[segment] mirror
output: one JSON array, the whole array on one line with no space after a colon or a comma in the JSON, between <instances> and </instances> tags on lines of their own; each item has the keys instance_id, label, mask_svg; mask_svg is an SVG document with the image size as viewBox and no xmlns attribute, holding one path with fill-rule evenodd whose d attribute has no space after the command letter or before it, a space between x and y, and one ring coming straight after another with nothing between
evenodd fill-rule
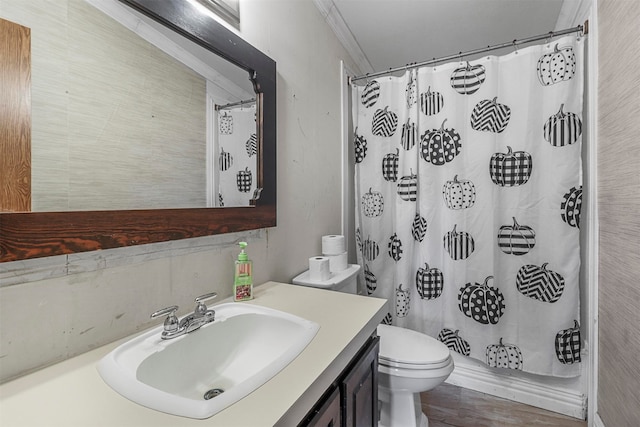
<instances>
[{"instance_id":1,"label":"mirror","mask_svg":"<svg viewBox=\"0 0 640 427\"><path fill-rule=\"evenodd\" d=\"M124 4L156 22L162 24L162 29L167 29L196 44L198 49L213 53L241 69L245 79L251 76L251 91L255 100L253 129L256 137L245 139L243 150L254 153L255 171L249 184L245 174L238 174L247 168L233 172L233 181L236 187L241 180L243 193L249 193L245 201L223 203L218 202L223 175L219 169L212 169L206 173L207 179L218 180L205 206L228 206L250 204L245 207L176 209L183 206L167 206L172 209L133 209L108 211L100 207L90 211L69 210L64 212L0 213L0 262L171 240L274 226L276 214L275 181L275 62L254 48L189 1L119 0ZM221 99L210 104L212 125L208 132L215 134L214 127L219 128L226 109L215 109L233 103L231 98ZM215 165L220 165L223 151L214 146L213 155L208 155L206 161ZM181 132L169 128L175 139L175 151L181 151L183 140ZM91 126L86 126L88 132L95 131Z\"/></svg>"},{"instance_id":2,"label":"mirror","mask_svg":"<svg viewBox=\"0 0 640 427\"><path fill-rule=\"evenodd\" d=\"M199 208L217 206L248 206L256 183L256 121L237 120L235 129L231 126L223 144L215 122L226 123L239 114L236 108L220 122L217 107L256 97L248 72L232 64L164 26L115 0L67 0L40 10L20 1L13 12L30 26L32 34L31 95L31 212L179 208ZM225 170L218 170L220 152L226 144L226 154L236 161L225 163ZM66 19L60 23L49 19L66 9ZM253 134L253 146L244 145ZM242 142L236 139L243 133L247 134ZM239 123L252 128L242 130ZM219 203L226 195L227 204Z\"/></svg>"}]
</instances>

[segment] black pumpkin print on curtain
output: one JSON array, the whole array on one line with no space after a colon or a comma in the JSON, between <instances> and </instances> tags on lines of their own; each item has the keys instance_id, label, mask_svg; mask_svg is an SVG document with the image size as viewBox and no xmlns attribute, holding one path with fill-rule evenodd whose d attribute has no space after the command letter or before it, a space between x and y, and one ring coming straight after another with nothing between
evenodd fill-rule
<instances>
[{"instance_id":1,"label":"black pumpkin print on curtain","mask_svg":"<svg viewBox=\"0 0 640 427\"><path fill-rule=\"evenodd\" d=\"M237 184L237 188L239 192L246 193L250 191L252 184L252 173L247 166L245 170L241 170L237 172L236 177Z\"/></svg>"},{"instance_id":2,"label":"black pumpkin print on curtain","mask_svg":"<svg viewBox=\"0 0 640 427\"><path fill-rule=\"evenodd\" d=\"M447 232L443 238L444 249L449 253L452 260L465 260L472 254L475 249L475 242L473 237L469 233L461 231L457 231L457 223L451 231Z\"/></svg>"},{"instance_id":3,"label":"black pumpkin print on curtain","mask_svg":"<svg viewBox=\"0 0 640 427\"><path fill-rule=\"evenodd\" d=\"M363 214L367 217L376 217L381 216L384 210L384 199L382 193L377 191L373 191L372 188L369 188L368 192L363 195L361 203L362 209Z\"/></svg>"},{"instance_id":4,"label":"black pumpkin print on curtain","mask_svg":"<svg viewBox=\"0 0 640 427\"><path fill-rule=\"evenodd\" d=\"M545 140L555 147L561 147L573 144L578 141L582 132L582 123L580 119L576 114L569 112L563 112L564 104L562 104L558 112L550 117L545 124L544 127L543 133Z\"/></svg>"},{"instance_id":5,"label":"black pumpkin print on curtain","mask_svg":"<svg viewBox=\"0 0 640 427\"><path fill-rule=\"evenodd\" d=\"M496 185L503 187L509 187L522 185L528 182L532 172L533 166L532 155L524 151L513 151L511 147L507 145L508 153L497 153L493 154L490 160L489 170L491 179Z\"/></svg>"},{"instance_id":6,"label":"black pumpkin print on curtain","mask_svg":"<svg viewBox=\"0 0 640 427\"><path fill-rule=\"evenodd\" d=\"M400 239L395 232L390 238L388 244L388 254L393 260L397 262L402 258L403 252L403 247L402 243Z\"/></svg>"},{"instance_id":7,"label":"black pumpkin print on curtain","mask_svg":"<svg viewBox=\"0 0 640 427\"><path fill-rule=\"evenodd\" d=\"M558 44L555 44L553 52L544 55L538 60L537 67L537 75L540 82L543 86L548 86L569 80L575 75L576 69L576 58L572 47L569 46L558 49Z\"/></svg>"},{"instance_id":8,"label":"black pumpkin print on curtain","mask_svg":"<svg viewBox=\"0 0 640 427\"><path fill-rule=\"evenodd\" d=\"M228 135L233 134L233 116L229 114L225 111L219 120L219 133L222 135Z\"/></svg>"},{"instance_id":9,"label":"black pumpkin print on curtain","mask_svg":"<svg viewBox=\"0 0 640 427\"><path fill-rule=\"evenodd\" d=\"M246 141L245 146L246 151L248 156L251 157L255 155L257 155L257 137L255 133L251 134L250 138Z\"/></svg>"},{"instance_id":10,"label":"black pumpkin print on curtain","mask_svg":"<svg viewBox=\"0 0 640 427\"><path fill-rule=\"evenodd\" d=\"M572 187L568 192L564 194L562 203L561 204L561 215L562 221L569 225L569 226L579 228L580 222L580 216L582 204L582 186L578 187Z\"/></svg>"},{"instance_id":11,"label":"black pumpkin print on curtain","mask_svg":"<svg viewBox=\"0 0 640 427\"><path fill-rule=\"evenodd\" d=\"M364 276L367 293L367 295L371 295L376 291L377 287L377 278L374 273L370 270L368 265L365 262L364 272Z\"/></svg>"},{"instance_id":12,"label":"black pumpkin print on curtain","mask_svg":"<svg viewBox=\"0 0 640 427\"><path fill-rule=\"evenodd\" d=\"M555 343L555 347L556 355L559 361L564 364L572 364L577 362L581 362L581 341L580 326L578 321L574 319L574 326L560 331L556 334Z\"/></svg>"},{"instance_id":13,"label":"black pumpkin print on curtain","mask_svg":"<svg viewBox=\"0 0 640 427\"><path fill-rule=\"evenodd\" d=\"M374 261L378 256L380 251L379 246L374 240L367 238L363 243L363 257L368 261Z\"/></svg>"},{"instance_id":14,"label":"black pumpkin print on curtain","mask_svg":"<svg viewBox=\"0 0 640 427\"><path fill-rule=\"evenodd\" d=\"M504 131L508 124L511 116L511 108L506 105L497 102L497 97L494 97L493 100L481 100L474 108L471 115L471 128L475 130L492 132L496 133L500 133Z\"/></svg>"},{"instance_id":15,"label":"black pumpkin print on curtain","mask_svg":"<svg viewBox=\"0 0 640 427\"><path fill-rule=\"evenodd\" d=\"M427 92L420 94L420 108L421 112L428 116L434 115L440 112L444 106L444 99L443 95L439 92L435 91L431 91L431 87L429 87Z\"/></svg>"},{"instance_id":16,"label":"black pumpkin print on curtain","mask_svg":"<svg viewBox=\"0 0 640 427\"><path fill-rule=\"evenodd\" d=\"M417 131L415 123L411 122L409 117L404 125L403 123L401 134L401 145L404 150L410 150L415 146L417 138Z\"/></svg>"},{"instance_id":17,"label":"black pumpkin print on curtain","mask_svg":"<svg viewBox=\"0 0 640 427\"><path fill-rule=\"evenodd\" d=\"M447 208L454 210L468 209L474 205L476 200L476 189L474 184L469 180L463 179L459 180L456 174L453 179L446 182L443 188L443 197Z\"/></svg>"},{"instance_id":18,"label":"black pumpkin print on curtain","mask_svg":"<svg viewBox=\"0 0 640 427\"><path fill-rule=\"evenodd\" d=\"M486 362L488 366L496 368L523 370L523 357L519 348L513 344L503 343L503 338L500 338L499 343L487 346L486 351Z\"/></svg>"},{"instance_id":19,"label":"black pumpkin print on curtain","mask_svg":"<svg viewBox=\"0 0 640 427\"><path fill-rule=\"evenodd\" d=\"M499 228L497 238L499 248L505 253L519 256L527 254L535 246L536 240L536 236L535 232L530 226L524 225L520 225L517 221L515 217L513 217L513 224L509 225L504 225Z\"/></svg>"},{"instance_id":20,"label":"black pumpkin print on curtain","mask_svg":"<svg viewBox=\"0 0 640 427\"><path fill-rule=\"evenodd\" d=\"M455 157L459 155L462 147L460 134L454 128L445 128L446 118L439 129L431 129L426 131L421 138L421 156L425 161L434 165L443 165L452 161Z\"/></svg>"},{"instance_id":21,"label":"black pumpkin print on curtain","mask_svg":"<svg viewBox=\"0 0 640 427\"><path fill-rule=\"evenodd\" d=\"M397 185L397 193L400 198L405 201L415 202L417 200L418 182L418 177L410 169L410 174L402 177L399 181Z\"/></svg>"},{"instance_id":22,"label":"black pumpkin print on curtain","mask_svg":"<svg viewBox=\"0 0 640 427\"><path fill-rule=\"evenodd\" d=\"M415 80L415 76L416 70L412 70L410 74L409 81L406 86L405 93L407 108L411 108L416 102L417 98L417 85Z\"/></svg>"},{"instance_id":23,"label":"black pumpkin print on curtain","mask_svg":"<svg viewBox=\"0 0 640 427\"><path fill-rule=\"evenodd\" d=\"M468 95L473 94L479 90L486 77L485 74L485 67L479 64L471 66L468 61L465 66L457 68L454 70L451 76L450 81L452 88L461 94Z\"/></svg>"},{"instance_id":24,"label":"black pumpkin print on curtain","mask_svg":"<svg viewBox=\"0 0 640 427\"><path fill-rule=\"evenodd\" d=\"M518 291L528 297L543 302L554 303L559 300L563 293L565 286L565 282L563 276L556 272L547 269L548 263L544 263L542 266L538 266L530 264L522 266L519 270L516 277L516 286Z\"/></svg>"},{"instance_id":25,"label":"black pumpkin print on curtain","mask_svg":"<svg viewBox=\"0 0 640 427\"><path fill-rule=\"evenodd\" d=\"M421 216L419 212L417 212L412 223L411 231L412 235L417 242L422 242L426 234L427 228L427 222L425 218Z\"/></svg>"},{"instance_id":26,"label":"black pumpkin print on curtain","mask_svg":"<svg viewBox=\"0 0 640 427\"><path fill-rule=\"evenodd\" d=\"M505 310L504 296L498 288L490 286L488 282L493 279L493 276L488 276L482 284L478 283L468 283L459 289L458 296L458 308L463 314L481 324L486 325L490 324L494 325L498 323L500 319L504 314Z\"/></svg>"},{"instance_id":27,"label":"black pumpkin print on curtain","mask_svg":"<svg viewBox=\"0 0 640 427\"><path fill-rule=\"evenodd\" d=\"M450 329L444 328L438 333L437 339L446 345L449 349L458 353L465 356L469 356L471 352L470 344L459 335L459 330L454 331Z\"/></svg>"},{"instance_id":28,"label":"black pumpkin print on curtain","mask_svg":"<svg viewBox=\"0 0 640 427\"><path fill-rule=\"evenodd\" d=\"M392 325L392 322L393 318L391 314L391 313L388 312L385 316L381 322L381 324L390 325Z\"/></svg>"},{"instance_id":29,"label":"black pumpkin print on curtain","mask_svg":"<svg viewBox=\"0 0 640 427\"><path fill-rule=\"evenodd\" d=\"M220 171L226 171L230 169L232 167L233 163L233 157L230 152L226 152L221 146L221 150L218 161Z\"/></svg>"},{"instance_id":30,"label":"black pumpkin print on curtain","mask_svg":"<svg viewBox=\"0 0 640 427\"><path fill-rule=\"evenodd\" d=\"M382 175L384 180L391 182L396 182L398 178L399 149L396 149L396 153L389 153L385 155L382 161Z\"/></svg>"},{"instance_id":31,"label":"black pumpkin print on curtain","mask_svg":"<svg viewBox=\"0 0 640 427\"><path fill-rule=\"evenodd\" d=\"M377 101L380 95L380 87L379 83L375 80L367 82L367 83L362 93L361 97L361 101L364 106L368 108L373 106Z\"/></svg>"},{"instance_id":32,"label":"black pumpkin print on curtain","mask_svg":"<svg viewBox=\"0 0 640 427\"><path fill-rule=\"evenodd\" d=\"M410 297L411 295L408 289L402 289L403 284L399 284L397 288L395 293L396 311L396 317L405 317L408 315L410 308Z\"/></svg>"},{"instance_id":33,"label":"black pumpkin print on curtain","mask_svg":"<svg viewBox=\"0 0 640 427\"><path fill-rule=\"evenodd\" d=\"M442 271L435 267L431 268L428 263L425 263L424 267L419 267L416 273L416 288L421 299L431 300L440 297L442 294L444 286L444 277Z\"/></svg>"},{"instance_id":34,"label":"black pumpkin print on curtain","mask_svg":"<svg viewBox=\"0 0 640 427\"><path fill-rule=\"evenodd\" d=\"M397 128L398 124L398 118L397 114L392 111L388 110L388 105L383 109L378 109L374 114L372 122L372 131L373 135L384 137L388 137L392 136L395 132Z\"/></svg>"},{"instance_id":35,"label":"black pumpkin print on curtain","mask_svg":"<svg viewBox=\"0 0 640 427\"><path fill-rule=\"evenodd\" d=\"M355 160L356 164L361 163L365 159L367 152L367 141L363 136L358 134L358 131L356 127L354 134L355 135L354 144Z\"/></svg>"}]
</instances>

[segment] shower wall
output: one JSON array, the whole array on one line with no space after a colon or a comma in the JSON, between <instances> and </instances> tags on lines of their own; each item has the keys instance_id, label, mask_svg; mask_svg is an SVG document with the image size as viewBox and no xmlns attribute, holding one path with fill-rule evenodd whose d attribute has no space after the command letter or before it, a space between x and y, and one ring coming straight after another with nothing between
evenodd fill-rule
<instances>
[{"instance_id":1,"label":"shower wall","mask_svg":"<svg viewBox=\"0 0 640 427\"><path fill-rule=\"evenodd\" d=\"M640 26L640 3L636 0L598 0L599 49L598 54L599 69L598 88L598 178L599 240L599 337L598 414L606 427L640 426L640 397L638 390L640 375L638 368L640 349L640 287L637 282L640 275L640 159L640 119Z\"/></svg>"}]
</instances>

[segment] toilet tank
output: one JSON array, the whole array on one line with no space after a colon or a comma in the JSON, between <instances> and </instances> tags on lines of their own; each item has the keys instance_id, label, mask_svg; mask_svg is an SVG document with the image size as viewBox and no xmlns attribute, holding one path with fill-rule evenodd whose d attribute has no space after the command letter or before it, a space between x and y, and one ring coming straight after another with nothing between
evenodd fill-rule
<instances>
[{"instance_id":1,"label":"toilet tank","mask_svg":"<svg viewBox=\"0 0 640 427\"><path fill-rule=\"evenodd\" d=\"M297 276L292 280L293 284L311 287L333 290L346 293L357 294L357 275L360 269L360 265L355 264L353 265L349 265L345 270L338 272L332 272L331 277L325 281L314 281L309 278L309 270L307 270Z\"/></svg>"}]
</instances>

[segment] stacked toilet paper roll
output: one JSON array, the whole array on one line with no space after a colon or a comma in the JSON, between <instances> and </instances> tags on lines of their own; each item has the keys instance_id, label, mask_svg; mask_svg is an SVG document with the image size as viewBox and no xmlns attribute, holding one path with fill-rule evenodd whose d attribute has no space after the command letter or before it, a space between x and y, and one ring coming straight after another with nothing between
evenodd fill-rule
<instances>
[{"instance_id":1,"label":"stacked toilet paper roll","mask_svg":"<svg viewBox=\"0 0 640 427\"><path fill-rule=\"evenodd\" d=\"M315 281L325 281L331 279L330 262L328 257L317 256L309 258L309 276L310 280Z\"/></svg>"},{"instance_id":2,"label":"stacked toilet paper roll","mask_svg":"<svg viewBox=\"0 0 640 427\"><path fill-rule=\"evenodd\" d=\"M344 236L340 235L326 235L322 237L322 250L323 256L329 259L330 269L331 273L344 271L348 266L348 260Z\"/></svg>"},{"instance_id":3,"label":"stacked toilet paper roll","mask_svg":"<svg viewBox=\"0 0 640 427\"><path fill-rule=\"evenodd\" d=\"M313 281L326 281L330 279L333 273L341 272L348 268L348 262L344 236L340 235L327 235L322 237L322 256L317 256L309 258L309 279Z\"/></svg>"}]
</instances>

